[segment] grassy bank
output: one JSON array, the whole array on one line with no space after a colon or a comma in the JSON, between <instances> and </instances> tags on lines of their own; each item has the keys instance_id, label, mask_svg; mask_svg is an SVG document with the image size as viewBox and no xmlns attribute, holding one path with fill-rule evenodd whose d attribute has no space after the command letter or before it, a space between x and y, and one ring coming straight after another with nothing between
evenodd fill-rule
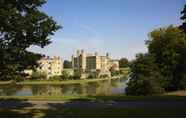
<instances>
[{"instance_id":1,"label":"grassy bank","mask_svg":"<svg viewBox=\"0 0 186 118\"><path fill-rule=\"evenodd\" d=\"M54 110L56 109L0 109L0 116L3 118L167 118L185 118L186 114L186 107L182 108L107 108L91 109L83 108L79 109L71 108L61 108Z\"/></svg>"},{"instance_id":2,"label":"grassy bank","mask_svg":"<svg viewBox=\"0 0 186 118\"><path fill-rule=\"evenodd\" d=\"M5 85L15 83L14 81L0 81L0 85Z\"/></svg>"},{"instance_id":3,"label":"grassy bank","mask_svg":"<svg viewBox=\"0 0 186 118\"><path fill-rule=\"evenodd\" d=\"M76 101L74 100L83 101L112 101L110 100L117 101L186 101L186 96L170 95L163 95L147 96L127 96L123 94L124 95L120 95L104 96L0 96L0 100L24 100L47 101ZM185 92L186 94L186 91Z\"/></svg>"},{"instance_id":4,"label":"grassy bank","mask_svg":"<svg viewBox=\"0 0 186 118\"><path fill-rule=\"evenodd\" d=\"M95 82L107 80L112 79L117 79L117 77L112 77L114 78L101 78L89 79L75 80L71 80L57 81L58 80L50 81L51 80L47 81L43 80L35 81L27 81L19 82L16 84L22 85L26 85L41 84L53 84L57 85L60 84L58 85L63 84L76 84L80 83L81 84L82 83Z\"/></svg>"}]
</instances>

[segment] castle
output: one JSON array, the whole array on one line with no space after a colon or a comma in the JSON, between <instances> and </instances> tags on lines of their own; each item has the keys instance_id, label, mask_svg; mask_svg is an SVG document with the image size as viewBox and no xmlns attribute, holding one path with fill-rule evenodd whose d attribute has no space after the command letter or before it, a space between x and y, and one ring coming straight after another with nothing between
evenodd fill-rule
<instances>
[{"instance_id":1,"label":"castle","mask_svg":"<svg viewBox=\"0 0 186 118\"><path fill-rule=\"evenodd\" d=\"M60 75L62 74L63 66L63 62L61 58L59 57L52 57L54 58L49 57L45 57L43 58L38 61L39 67L36 69L41 72L45 72L47 75L47 77L55 76L56 75Z\"/></svg>"},{"instance_id":2,"label":"castle","mask_svg":"<svg viewBox=\"0 0 186 118\"><path fill-rule=\"evenodd\" d=\"M77 50L76 56L72 55L72 65L74 72L78 72L82 74L84 73L99 72L99 75L106 75L111 76L110 71L111 68L117 70L119 70L119 61L117 60L113 60L110 58L108 52L105 56L101 55L103 56L99 55L96 51L95 54L91 54L87 53L83 50Z\"/></svg>"}]
</instances>

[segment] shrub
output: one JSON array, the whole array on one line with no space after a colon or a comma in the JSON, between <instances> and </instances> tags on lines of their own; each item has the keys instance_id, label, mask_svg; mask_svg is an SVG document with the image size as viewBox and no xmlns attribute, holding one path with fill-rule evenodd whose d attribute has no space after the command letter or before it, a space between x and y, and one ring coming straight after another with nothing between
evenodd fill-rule
<instances>
[{"instance_id":1,"label":"shrub","mask_svg":"<svg viewBox=\"0 0 186 118\"><path fill-rule=\"evenodd\" d=\"M55 75L57 76L53 76L48 79L50 80L61 80L62 76Z\"/></svg>"},{"instance_id":2,"label":"shrub","mask_svg":"<svg viewBox=\"0 0 186 118\"><path fill-rule=\"evenodd\" d=\"M120 75L120 71L116 70L111 70L111 76L115 76Z\"/></svg>"},{"instance_id":3,"label":"shrub","mask_svg":"<svg viewBox=\"0 0 186 118\"><path fill-rule=\"evenodd\" d=\"M80 79L81 78L81 74L78 72L74 72L73 80L74 79Z\"/></svg>"},{"instance_id":4,"label":"shrub","mask_svg":"<svg viewBox=\"0 0 186 118\"><path fill-rule=\"evenodd\" d=\"M66 71L64 70L62 73L61 79L66 80L70 79L70 74Z\"/></svg>"},{"instance_id":5,"label":"shrub","mask_svg":"<svg viewBox=\"0 0 186 118\"><path fill-rule=\"evenodd\" d=\"M36 80L43 79L47 79L47 74L44 72L37 71L33 71L32 76L31 74L31 79Z\"/></svg>"}]
</instances>

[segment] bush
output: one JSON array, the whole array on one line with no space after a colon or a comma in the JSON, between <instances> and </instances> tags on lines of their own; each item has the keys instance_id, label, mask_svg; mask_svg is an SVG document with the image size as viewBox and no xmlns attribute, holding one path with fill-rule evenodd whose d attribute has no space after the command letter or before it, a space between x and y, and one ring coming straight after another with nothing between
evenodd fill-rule
<instances>
[{"instance_id":1,"label":"bush","mask_svg":"<svg viewBox=\"0 0 186 118\"><path fill-rule=\"evenodd\" d=\"M100 78L108 78L110 76L106 74L103 75L100 75Z\"/></svg>"},{"instance_id":2,"label":"bush","mask_svg":"<svg viewBox=\"0 0 186 118\"><path fill-rule=\"evenodd\" d=\"M161 86L160 83L154 80L156 78L152 78L142 77L140 79L136 80L132 80L128 83L128 87L126 89L126 94L129 95L136 95L134 96L143 95L150 95L162 93L164 92L164 90Z\"/></svg>"},{"instance_id":3,"label":"bush","mask_svg":"<svg viewBox=\"0 0 186 118\"><path fill-rule=\"evenodd\" d=\"M70 75L67 71L63 71L62 74L61 79L66 80L70 79Z\"/></svg>"},{"instance_id":4,"label":"bush","mask_svg":"<svg viewBox=\"0 0 186 118\"><path fill-rule=\"evenodd\" d=\"M116 70L111 70L111 76L115 76L120 75L120 71Z\"/></svg>"},{"instance_id":5,"label":"bush","mask_svg":"<svg viewBox=\"0 0 186 118\"><path fill-rule=\"evenodd\" d=\"M80 79L81 78L81 74L78 72L74 72L73 80L74 79Z\"/></svg>"},{"instance_id":6,"label":"bush","mask_svg":"<svg viewBox=\"0 0 186 118\"><path fill-rule=\"evenodd\" d=\"M32 76L31 74L31 79L35 80L46 79L47 79L47 74L45 72L33 71Z\"/></svg>"},{"instance_id":7,"label":"bush","mask_svg":"<svg viewBox=\"0 0 186 118\"><path fill-rule=\"evenodd\" d=\"M58 75L54 76L53 76L48 79L50 80L61 80L62 76L56 76Z\"/></svg>"},{"instance_id":8,"label":"bush","mask_svg":"<svg viewBox=\"0 0 186 118\"><path fill-rule=\"evenodd\" d=\"M91 72L90 74L89 72L88 79L98 78L97 77L97 73L95 72Z\"/></svg>"}]
</instances>

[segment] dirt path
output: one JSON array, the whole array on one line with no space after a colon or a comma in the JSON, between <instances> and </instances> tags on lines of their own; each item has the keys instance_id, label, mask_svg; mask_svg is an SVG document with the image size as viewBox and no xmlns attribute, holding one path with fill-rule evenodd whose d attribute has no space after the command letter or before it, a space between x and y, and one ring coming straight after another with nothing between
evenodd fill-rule
<instances>
[{"instance_id":1,"label":"dirt path","mask_svg":"<svg viewBox=\"0 0 186 118\"><path fill-rule=\"evenodd\" d=\"M51 108L55 109L60 108L69 108L67 107L74 108L132 108L155 107L178 107L186 107L186 102L182 101L166 101L168 102L162 101L164 102L156 101L157 102L150 101L146 102L144 101L126 102L113 102L115 101L101 102L102 101L98 102L84 101L69 101L71 102L63 101L0 101L0 108L31 108L40 109Z\"/></svg>"}]
</instances>

